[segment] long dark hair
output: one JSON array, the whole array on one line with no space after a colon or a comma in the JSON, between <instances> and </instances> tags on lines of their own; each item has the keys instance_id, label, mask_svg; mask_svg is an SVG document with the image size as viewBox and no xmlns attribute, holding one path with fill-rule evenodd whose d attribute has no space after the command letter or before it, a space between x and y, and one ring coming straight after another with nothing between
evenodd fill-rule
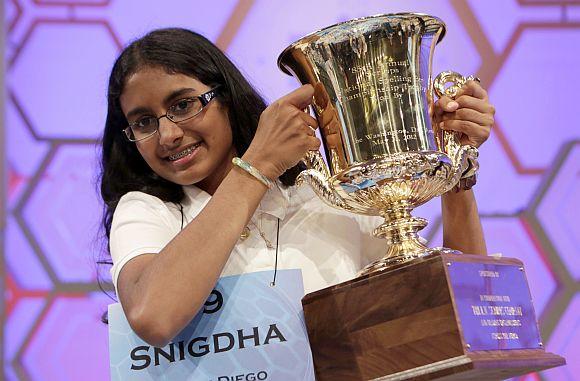
<instances>
[{"instance_id":1,"label":"long dark hair","mask_svg":"<svg viewBox=\"0 0 580 381\"><path fill-rule=\"evenodd\" d=\"M121 197L131 191L141 191L157 197L166 202L180 203L184 196L181 186L167 181L153 172L141 156L134 143L127 142L122 131L128 124L120 105L120 99L126 79L143 67L159 67L170 73L177 73L194 77L206 85L212 87L222 85L217 100L228 109L229 120L233 136L233 143L240 157L247 150L255 134L260 115L266 107L264 100L248 82L236 67L217 47L204 37L189 30L176 28L154 30L125 48L114 64L109 80L108 93L108 110L102 144L102 155L100 185L101 195L105 204L102 224L108 242L114 211ZM286 186L293 185L298 174L304 167L300 164L285 172L279 179Z\"/></svg>"}]
</instances>

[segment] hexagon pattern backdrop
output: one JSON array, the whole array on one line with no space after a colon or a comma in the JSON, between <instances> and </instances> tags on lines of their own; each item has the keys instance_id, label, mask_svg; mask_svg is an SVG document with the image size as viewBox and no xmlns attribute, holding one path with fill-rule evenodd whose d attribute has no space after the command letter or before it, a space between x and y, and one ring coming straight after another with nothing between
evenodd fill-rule
<instances>
[{"instance_id":1,"label":"hexagon pattern backdrop","mask_svg":"<svg viewBox=\"0 0 580 381\"><path fill-rule=\"evenodd\" d=\"M101 205L97 195L98 141L106 114L105 93L108 73L122 46L155 27L182 26L201 32L223 49L270 101L297 87L295 80L279 72L274 59L287 44L314 30L346 19L380 13L415 11L437 15L447 23L448 33L435 52L435 72L451 68L480 77L497 109L497 123L488 142L481 149L481 175L476 191L490 251L524 259L546 348L567 357L569 366L524 377L520 380L575 380L580 372L580 260L580 224L575 222L580 209L580 128L577 90L580 86L580 0L532 0L346 1L218 0L211 2L180 0L157 1L119 0L5 0L6 63L5 146L7 182L4 241L5 317L3 351L4 378L8 380L108 380L107 328L99 319L110 299L98 288L96 258L103 249L98 230ZM416 212L432 221L424 234L435 243L441 240L439 202L434 200Z\"/></svg>"}]
</instances>

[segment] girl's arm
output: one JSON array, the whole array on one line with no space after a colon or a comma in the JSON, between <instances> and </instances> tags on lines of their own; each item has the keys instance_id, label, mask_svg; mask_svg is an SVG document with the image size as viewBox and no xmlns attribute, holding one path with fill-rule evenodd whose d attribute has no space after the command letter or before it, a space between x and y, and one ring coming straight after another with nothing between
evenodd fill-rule
<instances>
[{"instance_id":1,"label":"girl's arm","mask_svg":"<svg viewBox=\"0 0 580 381\"><path fill-rule=\"evenodd\" d=\"M265 185L240 168L234 167L223 180L204 209L172 240L158 254L145 254L134 258L125 264L120 272L117 283L118 295L132 329L147 342L156 346L162 346L167 343L188 324L201 307L214 286L243 230L258 206L267 189ZM320 143L309 126L316 127L316 120L300 110L311 104L313 87L307 84L275 102L262 113L256 134L251 145L242 158L270 179L276 179L288 168L293 166L310 150L318 150Z\"/></svg>"},{"instance_id":2,"label":"girl's arm","mask_svg":"<svg viewBox=\"0 0 580 381\"><path fill-rule=\"evenodd\" d=\"M442 196L443 243L445 247L459 250L467 254L478 254L487 255L487 249L479 216L476 201L472 190L456 192L452 191L448 192Z\"/></svg>"}]
</instances>

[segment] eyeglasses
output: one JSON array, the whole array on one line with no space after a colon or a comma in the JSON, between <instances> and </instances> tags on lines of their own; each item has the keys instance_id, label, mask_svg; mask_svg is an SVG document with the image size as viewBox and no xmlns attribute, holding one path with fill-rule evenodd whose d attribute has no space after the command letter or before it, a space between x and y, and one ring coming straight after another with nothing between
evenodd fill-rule
<instances>
[{"instance_id":1,"label":"eyeglasses","mask_svg":"<svg viewBox=\"0 0 580 381\"><path fill-rule=\"evenodd\" d=\"M181 99L170 106L165 114L159 117L151 116L146 116L132 123L123 130L128 140L132 142L140 141L148 138L158 132L160 120L164 117L175 123L183 122L192 118L199 114L208 103L218 95L218 89L222 86L218 85L212 89L198 96Z\"/></svg>"}]
</instances>

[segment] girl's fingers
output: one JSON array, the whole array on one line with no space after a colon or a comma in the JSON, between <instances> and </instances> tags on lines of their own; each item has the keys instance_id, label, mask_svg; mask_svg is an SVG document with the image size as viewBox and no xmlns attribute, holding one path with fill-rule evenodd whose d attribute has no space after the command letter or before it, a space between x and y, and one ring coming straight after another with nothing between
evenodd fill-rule
<instances>
[{"instance_id":1,"label":"girl's fingers","mask_svg":"<svg viewBox=\"0 0 580 381\"><path fill-rule=\"evenodd\" d=\"M483 113L473 109L467 108L461 108L456 111L452 113L447 113L443 115L441 119L444 121L455 120L461 120L471 122L478 124L482 126L490 126L494 124L494 119L491 114Z\"/></svg>"}]
</instances>

